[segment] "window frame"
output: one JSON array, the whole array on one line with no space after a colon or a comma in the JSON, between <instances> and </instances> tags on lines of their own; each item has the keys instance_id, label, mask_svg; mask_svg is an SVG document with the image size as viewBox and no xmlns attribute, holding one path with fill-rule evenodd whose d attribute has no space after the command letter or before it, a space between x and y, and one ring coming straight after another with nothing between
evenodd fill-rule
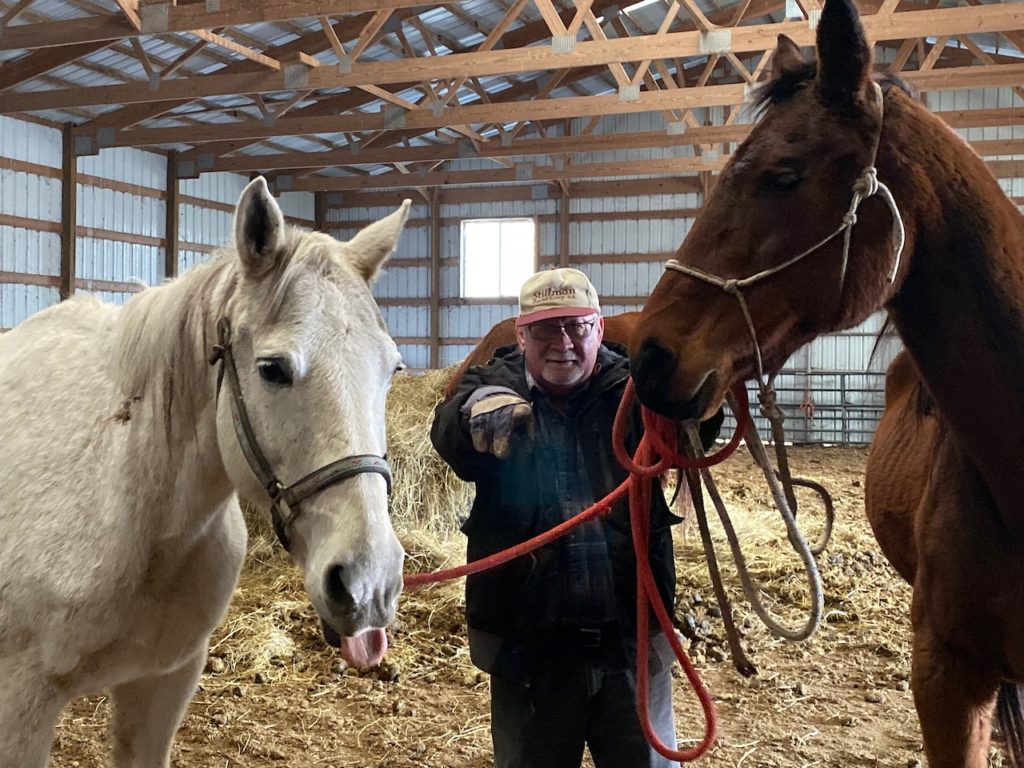
<instances>
[{"instance_id":1,"label":"window frame","mask_svg":"<svg viewBox=\"0 0 1024 768\"><path fill-rule=\"evenodd\" d=\"M458 295L460 300L472 302L497 303L512 300L518 300L521 284L512 287L510 293L502 295L499 275L498 293L484 296L467 296L466 291L466 275L465 228L467 223L480 222L513 222L528 221L532 223L533 229L533 253L528 276L539 270L540 256L540 223L536 215L524 216L492 216L462 217L459 222L459 251L458 260L459 278Z\"/></svg>"}]
</instances>

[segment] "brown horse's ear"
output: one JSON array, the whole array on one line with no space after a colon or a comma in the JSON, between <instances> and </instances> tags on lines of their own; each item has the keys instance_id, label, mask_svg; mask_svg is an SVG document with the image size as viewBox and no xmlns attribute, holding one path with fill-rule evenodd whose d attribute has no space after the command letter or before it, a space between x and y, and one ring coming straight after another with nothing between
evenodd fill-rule
<instances>
[{"instance_id":1,"label":"brown horse's ear","mask_svg":"<svg viewBox=\"0 0 1024 768\"><path fill-rule=\"evenodd\" d=\"M855 97L868 82L871 66L871 51L867 43L857 10L851 0L826 0L817 30L818 63L817 88L822 100L839 105L851 105Z\"/></svg>"},{"instance_id":2,"label":"brown horse's ear","mask_svg":"<svg viewBox=\"0 0 1024 768\"><path fill-rule=\"evenodd\" d=\"M774 81L789 75L802 71L807 65L801 50L793 40L784 34L779 34L777 40L777 46L772 56L771 63L771 76Z\"/></svg>"}]
</instances>

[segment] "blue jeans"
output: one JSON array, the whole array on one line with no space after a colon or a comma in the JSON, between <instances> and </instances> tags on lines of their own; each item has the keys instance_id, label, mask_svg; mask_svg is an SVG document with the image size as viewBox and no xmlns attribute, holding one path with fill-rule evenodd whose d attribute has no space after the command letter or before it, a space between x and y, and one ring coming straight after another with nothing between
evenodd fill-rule
<instances>
[{"instance_id":1,"label":"blue jeans","mask_svg":"<svg viewBox=\"0 0 1024 768\"><path fill-rule=\"evenodd\" d=\"M541 672L535 674L529 687L495 676L491 677L491 727L496 768L580 768L585 745L589 749L596 768L666 768L677 765L653 750L645 739L636 710L635 670L621 668L621 664L611 665L601 658L583 653L575 655L560 654L556 663L544 666ZM653 729L668 747L676 747L671 694L671 647L661 634L652 637L649 670L649 711Z\"/></svg>"}]
</instances>

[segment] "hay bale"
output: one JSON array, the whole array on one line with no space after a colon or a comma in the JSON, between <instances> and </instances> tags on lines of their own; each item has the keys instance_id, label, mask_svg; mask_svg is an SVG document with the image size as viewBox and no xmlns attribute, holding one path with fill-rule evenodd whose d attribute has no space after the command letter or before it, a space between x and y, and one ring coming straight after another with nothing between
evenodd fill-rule
<instances>
[{"instance_id":1,"label":"hay bale","mask_svg":"<svg viewBox=\"0 0 1024 768\"><path fill-rule=\"evenodd\" d=\"M391 502L392 520L400 536L414 531L445 536L455 532L468 511L472 494L472 486L459 480L444 461L435 452L429 440L434 408L441 399L444 387L451 375L453 369L442 369L415 375L399 375L394 379L387 405L387 430L390 462L394 473L394 488Z\"/></svg>"}]
</instances>

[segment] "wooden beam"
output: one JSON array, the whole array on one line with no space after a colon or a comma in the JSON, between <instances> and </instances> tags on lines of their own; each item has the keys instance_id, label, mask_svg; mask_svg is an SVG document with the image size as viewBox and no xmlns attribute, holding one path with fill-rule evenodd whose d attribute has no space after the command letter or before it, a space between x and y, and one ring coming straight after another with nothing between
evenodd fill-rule
<instances>
[{"instance_id":1,"label":"wooden beam","mask_svg":"<svg viewBox=\"0 0 1024 768\"><path fill-rule=\"evenodd\" d=\"M326 194L321 192L314 192L314 231L328 232L328 210L326 202Z\"/></svg>"},{"instance_id":2,"label":"wooden beam","mask_svg":"<svg viewBox=\"0 0 1024 768\"><path fill-rule=\"evenodd\" d=\"M556 136L538 139L522 139L504 143L494 140L472 142L465 140L446 145L361 149L357 147L321 152L293 152L268 155L237 155L215 159L203 172L225 171L240 172L255 170L262 171L394 163L437 162L456 159L475 158L493 159L536 154L562 155L583 152L610 151L624 149L684 146L701 143L737 142L743 140L749 132L749 125L727 126L710 126L688 129L683 135L671 135L665 132L653 131L595 135L582 139L577 136ZM1024 122L1024 109L1020 109L1021 122Z\"/></svg>"},{"instance_id":3,"label":"wooden beam","mask_svg":"<svg viewBox=\"0 0 1024 768\"><path fill-rule=\"evenodd\" d=\"M435 0L263 0L256 2L249 0L220 0L215 11L207 10L212 4L200 4L174 5L168 1L166 11L143 18L143 32L147 34L157 34L223 26L232 26L336 15L345 15L370 11L382 11L406 8L418 8L449 4Z\"/></svg>"},{"instance_id":4,"label":"wooden beam","mask_svg":"<svg viewBox=\"0 0 1024 768\"><path fill-rule=\"evenodd\" d=\"M414 79L421 81L456 78L467 75L488 76L612 64L650 59L706 55L708 42L705 32L686 31L663 34L579 42L571 53L556 53L549 45L523 49L486 51L385 61L353 63L349 73L325 66L309 73L300 86L313 89L351 87L368 84L382 85ZM211 74L182 83L175 81L164 83L157 93L138 88L135 84L51 91L51 98L21 101L35 106L8 108L4 112L180 98L201 98L242 93L264 93L301 87L287 81L284 73L270 73L261 77ZM943 8L861 18L867 35L874 40L948 36L1014 31L1024 28L1024 5L989 5L981 15L972 7ZM788 34L798 45L813 46L815 33L804 20L740 27L728 29L729 41L716 48L716 53L750 53L774 49L777 34ZM37 24L14 27L0 35L0 50L40 46L31 34L21 32ZM62 22L57 28L74 26L75 22ZM185 10L199 5L175 6Z\"/></svg>"},{"instance_id":5,"label":"wooden beam","mask_svg":"<svg viewBox=\"0 0 1024 768\"><path fill-rule=\"evenodd\" d=\"M441 205L439 190L433 189L430 196L430 276L431 280L430 301L430 368L440 368L440 348L441 344L440 327L441 275L442 242L441 237L440 211Z\"/></svg>"},{"instance_id":6,"label":"wooden beam","mask_svg":"<svg viewBox=\"0 0 1024 768\"><path fill-rule=\"evenodd\" d=\"M4 63L0 70L0 90L4 90L44 74L51 70L107 47L109 42L91 42L32 52L19 58Z\"/></svg>"},{"instance_id":7,"label":"wooden beam","mask_svg":"<svg viewBox=\"0 0 1024 768\"><path fill-rule=\"evenodd\" d=\"M0 50L33 49L102 41L111 42L136 36L211 29L248 24L335 15L344 15L385 9L418 8L448 4L434 0L263 0L259 3L248 0L221 0L218 11L206 12L214 3L197 3L177 5L170 1L144 4L141 15L142 29L137 29L121 14L102 15L83 18L18 25L4 30L0 37Z\"/></svg>"},{"instance_id":8,"label":"wooden beam","mask_svg":"<svg viewBox=\"0 0 1024 768\"><path fill-rule=\"evenodd\" d=\"M124 130L111 137L112 146L145 146L175 144L200 144L205 142L265 139L275 136L304 135L320 133L380 131L400 129L432 130L450 126L489 123L511 123L520 120L554 120L593 115L630 114L667 109L742 103L745 85L735 84L691 89L639 93L637 100L621 101L617 95L585 96L534 101L465 105L436 112L427 108L370 113L284 118L268 126L261 119L220 125Z\"/></svg>"},{"instance_id":9,"label":"wooden beam","mask_svg":"<svg viewBox=\"0 0 1024 768\"><path fill-rule=\"evenodd\" d=\"M573 183L572 192L574 198L636 197L643 195L699 194L700 186L696 176L667 176L642 179L583 181ZM535 201L539 199L554 199L556 193L548 183L528 185L495 185L484 187L450 188L441 190L442 205L474 203L496 203L516 201ZM415 187L397 191L372 191L333 193L328 196L328 206L349 208L396 207L405 199L415 194Z\"/></svg>"},{"instance_id":10,"label":"wooden beam","mask_svg":"<svg viewBox=\"0 0 1024 768\"><path fill-rule=\"evenodd\" d=\"M283 118L270 125L258 120L207 127L196 126L148 129L134 129L117 132L112 141L115 146L139 146L187 143L198 144L209 141L266 139L273 136L300 135L333 132L387 130L398 126L423 130L441 128L454 123L460 125L493 122L512 122L519 120L563 119L594 114L627 114L673 108L687 108L720 105L732 106L743 102L745 85L736 84L640 93L639 99L621 102L617 95L572 97L540 101L469 105L442 111L440 115L429 109L402 110L398 113L376 113L332 116ZM959 87L953 83L966 80L974 87L992 87L1024 82L1024 63L1017 65L963 67L921 72L906 73L906 79L922 91L942 90Z\"/></svg>"},{"instance_id":11,"label":"wooden beam","mask_svg":"<svg viewBox=\"0 0 1024 768\"><path fill-rule=\"evenodd\" d=\"M564 267L569 266L570 250L570 198L567 190L564 187L559 202L558 214L559 236L559 266Z\"/></svg>"},{"instance_id":12,"label":"wooden beam","mask_svg":"<svg viewBox=\"0 0 1024 768\"><path fill-rule=\"evenodd\" d=\"M173 278L178 276L179 252L179 191L178 152L172 149L167 156L166 181L165 226L165 253L164 276L168 278Z\"/></svg>"},{"instance_id":13,"label":"wooden beam","mask_svg":"<svg viewBox=\"0 0 1024 768\"><path fill-rule=\"evenodd\" d=\"M77 158L74 151L73 123L66 123L63 129L61 217L60 295L61 300L69 299L74 293L77 264L76 256L77 212Z\"/></svg>"},{"instance_id":14,"label":"wooden beam","mask_svg":"<svg viewBox=\"0 0 1024 768\"><path fill-rule=\"evenodd\" d=\"M727 158L710 161L692 157L652 160L582 164L573 164L565 166L524 164L510 169L491 169L474 171L439 172L411 175L396 173L363 177L359 176L333 177L318 176L295 180L290 188L293 191L345 191L418 187L454 186L472 184L520 184L532 181L547 181L639 175L660 175L697 172L722 169Z\"/></svg>"}]
</instances>

